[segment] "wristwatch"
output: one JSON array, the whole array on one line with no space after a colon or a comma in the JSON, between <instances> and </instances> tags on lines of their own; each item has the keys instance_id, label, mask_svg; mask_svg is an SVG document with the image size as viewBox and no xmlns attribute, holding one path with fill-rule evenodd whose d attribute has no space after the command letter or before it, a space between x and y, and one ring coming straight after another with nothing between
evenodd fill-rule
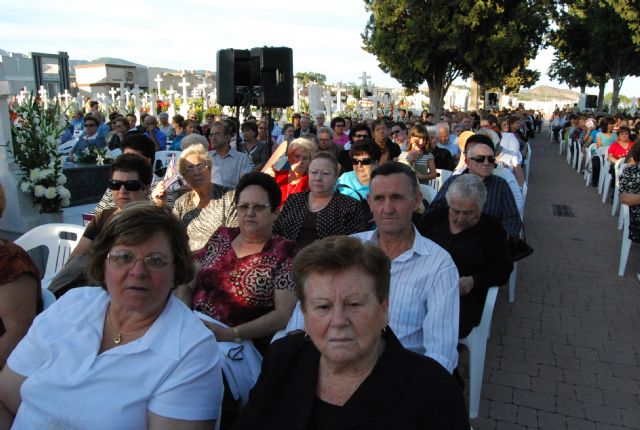
<instances>
[{"instance_id":1,"label":"wristwatch","mask_svg":"<svg viewBox=\"0 0 640 430\"><path fill-rule=\"evenodd\" d=\"M232 329L235 336L233 340L233 342L237 343L241 343L243 340L240 336L236 327L233 327Z\"/></svg>"}]
</instances>

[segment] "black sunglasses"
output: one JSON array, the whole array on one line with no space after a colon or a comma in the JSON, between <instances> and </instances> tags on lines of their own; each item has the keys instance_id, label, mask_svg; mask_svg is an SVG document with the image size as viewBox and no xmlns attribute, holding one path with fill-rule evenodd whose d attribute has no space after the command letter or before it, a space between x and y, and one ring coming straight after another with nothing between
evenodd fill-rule
<instances>
[{"instance_id":1,"label":"black sunglasses","mask_svg":"<svg viewBox=\"0 0 640 430\"><path fill-rule=\"evenodd\" d=\"M355 134L354 136L357 138L363 138L361 139L369 138L369 135L367 134Z\"/></svg>"},{"instance_id":2,"label":"black sunglasses","mask_svg":"<svg viewBox=\"0 0 640 430\"><path fill-rule=\"evenodd\" d=\"M475 157L470 157L470 159L479 163L484 163L486 159L490 163L494 163L495 161L495 157L493 156L477 156Z\"/></svg>"},{"instance_id":3,"label":"black sunglasses","mask_svg":"<svg viewBox=\"0 0 640 430\"><path fill-rule=\"evenodd\" d=\"M374 161L373 159L369 158L367 158L360 160L353 158L352 157L352 161L353 165L357 165L359 164L367 166L372 164Z\"/></svg>"},{"instance_id":4,"label":"black sunglasses","mask_svg":"<svg viewBox=\"0 0 640 430\"><path fill-rule=\"evenodd\" d=\"M110 180L108 184L108 188L113 191L119 190L123 185L127 191L139 191L142 187L142 183L137 180L128 180L124 181L116 180Z\"/></svg>"}]
</instances>

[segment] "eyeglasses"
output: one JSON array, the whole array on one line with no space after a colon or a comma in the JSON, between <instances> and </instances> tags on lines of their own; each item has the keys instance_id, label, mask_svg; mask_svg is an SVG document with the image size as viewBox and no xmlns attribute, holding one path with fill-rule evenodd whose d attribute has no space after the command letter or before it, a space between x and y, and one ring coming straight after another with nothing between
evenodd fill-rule
<instances>
[{"instance_id":1,"label":"eyeglasses","mask_svg":"<svg viewBox=\"0 0 640 430\"><path fill-rule=\"evenodd\" d=\"M118 269L131 269L135 264L139 260L143 261L144 266L147 270L157 272L165 270L172 263L172 259L170 257L159 254L154 254L140 258L136 258L134 254L129 252L112 252L107 254L107 260L110 265Z\"/></svg>"},{"instance_id":2,"label":"eyeglasses","mask_svg":"<svg viewBox=\"0 0 640 430\"><path fill-rule=\"evenodd\" d=\"M263 212L270 207L270 203L240 203L237 205L237 209L238 213L243 214L247 213L250 209L254 209L253 210L257 215L257 213L261 213Z\"/></svg>"},{"instance_id":3,"label":"eyeglasses","mask_svg":"<svg viewBox=\"0 0 640 430\"><path fill-rule=\"evenodd\" d=\"M396 131L392 131L391 134L395 135L400 133L402 131L400 130L394 130Z\"/></svg>"},{"instance_id":4,"label":"eyeglasses","mask_svg":"<svg viewBox=\"0 0 640 430\"><path fill-rule=\"evenodd\" d=\"M374 160L370 158L360 159L361 160L353 158L352 157L352 162L354 166L357 165L362 165L366 166L371 165L374 161Z\"/></svg>"},{"instance_id":5,"label":"eyeglasses","mask_svg":"<svg viewBox=\"0 0 640 430\"><path fill-rule=\"evenodd\" d=\"M468 158L478 163L484 163L486 159L489 163L494 163L495 161L495 157L493 156L478 156L474 157L470 157Z\"/></svg>"},{"instance_id":6,"label":"eyeglasses","mask_svg":"<svg viewBox=\"0 0 640 430\"><path fill-rule=\"evenodd\" d=\"M203 163L200 163L196 165L191 165L187 166L186 171L190 174L203 171L207 168L208 168L208 165Z\"/></svg>"},{"instance_id":7,"label":"eyeglasses","mask_svg":"<svg viewBox=\"0 0 640 430\"><path fill-rule=\"evenodd\" d=\"M137 191L141 189L143 184L137 180L128 180L124 181L116 180L110 180L108 184L108 188L113 191L119 190L123 185L127 191Z\"/></svg>"},{"instance_id":8,"label":"eyeglasses","mask_svg":"<svg viewBox=\"0 0 640 430\"><path fill-rule=\"evenodd\" d=\"M354 137L357 138L362 139L369 138L369 135L367 134L355 134Z\"/></svg>"}]
</instances>

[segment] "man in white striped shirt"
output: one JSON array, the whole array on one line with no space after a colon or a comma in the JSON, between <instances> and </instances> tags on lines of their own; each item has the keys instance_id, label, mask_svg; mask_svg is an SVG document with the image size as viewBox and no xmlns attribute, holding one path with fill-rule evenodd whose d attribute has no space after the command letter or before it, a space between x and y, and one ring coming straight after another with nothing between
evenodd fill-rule
<instances>
[{"instance_id":1,"label":"man in white striped shirt","mask_svg":"<svg viewBox=\"0 0 640 430\"><path fill-rule=\"evenodd\" d=\"M215 150L208 153L212 158L211 179L213 183L230 189L235 188L241 177L252 170L250 159L246 154L238 151L230 146L231 131L225 123L221 122L215 122L211 128L210 137L211 143Z\"/></svg>"},{"instance_id":2,"label":"man in white striped shirt","mask_svg":"<svg viewBox=\"0 0 640 430\"><path fill-rule=\"evenodd\" d=\"M450 255L432 241L421 236L411 222L412 213L419 207L421 198L415 173L406 165L396 162L388 162L374 170L371 177L371 191L367 198L377 226L376 230L352 235L360 240L372 242L381 248L391 260L391 282L389 312L389 325L405 348L433 358L451 373L457 366L458 355L457 351L459 316L459 278L457 269ZM287 332L303 327L302 315L297 307L286 329Z\"/></svg>"}]
</instances>

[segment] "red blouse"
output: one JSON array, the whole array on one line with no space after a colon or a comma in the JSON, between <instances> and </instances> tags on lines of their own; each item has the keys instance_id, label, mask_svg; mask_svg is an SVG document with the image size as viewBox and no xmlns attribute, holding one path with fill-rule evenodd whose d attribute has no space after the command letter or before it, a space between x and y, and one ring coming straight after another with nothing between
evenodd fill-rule
<instances>
[{"instance_id":1,"label":"red blouse","mask_svg":"<svg viewBox=\"0 0 640 430\"><path fill-rule=\"evenodd\" d=\"M14 281L23 274L30 274L38 281L37 307L37 312L42 311L42 297L39 290L40 286L40 273L27 253L19 246L7 241L0 240L0 286ZM0 318L0 337L6 331Z\"/></svg>"},{"instance_id":2,"label":"red blouse","mask_svg":"<svg viewBox=\"0 0 640 430\"><path fill-rule=\"evenodd\" d=\"M616 141L608 147L608 154L611 154L617 160L626 157L629 151L633 145L635 143L631 142L628 142L627 147L626 149Z\"/></svg>"},{"instance_id":3,"label":"red blouse","mask_svg":"<svg viewBox=\"0 0 640 430\"><path fill-rule=\"evenodd\" d=\"M275 170L275 178L276 182L280 188L282 195L282 199L279 208L283 208L282 207L290 194L293 194L306 191L309 189L308 181L309 179L308 174L304 175L295 186L289 184L289 170Z\"/></svg>"},{"instance_id":4,"label":"red blouse","mask_svg":"<svg viewBox=\"0 0 640 430\"><path fill-rule=\"evenodd\" d=\"M274 294L276 290L286 289L291 291L295 289L292 272L292 265L296 250L296 243L275 235L267 242L261 252L238 259L230 243L240 234L239 228L219 227L206 244L193 258L202 265L197 275L197 284L193 302L193 308L223 323L233 327L255 319L275 309Z\"/></svg>"}]
</instances>

